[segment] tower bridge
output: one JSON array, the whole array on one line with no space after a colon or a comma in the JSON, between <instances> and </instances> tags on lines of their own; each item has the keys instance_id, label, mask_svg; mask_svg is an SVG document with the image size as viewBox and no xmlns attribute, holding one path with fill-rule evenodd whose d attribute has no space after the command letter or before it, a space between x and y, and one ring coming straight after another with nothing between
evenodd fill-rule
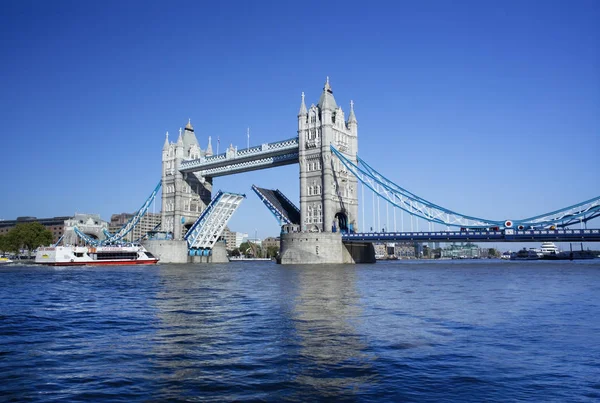
<instances>
[{"instance_id":1,"label":"tower bridge","mask_svg":"<svg viewBox=\"0 0 600 403\"><path fill-rule=\"evenodd\" d=\"M185 244L186 240L205 239L208 248L217 247L216 240L226 222L206 215L213 211L223 211L222 220L228 220L242 200L242 195L218 193L213 199L213 178L297 163L299 167L300 200L298 208L278 191L252 187L282 226L281 243L281 263L338 263L374 261L373 241L407 240L416 241L434 240L449 241L471 240L500 242L509 241L572 240L599 241L598 230L572 231L567 226L578 223L583 224L600 215L600 197L548 213L525 219L490 220L457 213L421 198L392 182L358 156L358 125L352 100L347 116L334 97L328 78L317 104L306 105L303 92L297 117L297 135L288 139L240 149L231 145L222 153L214 154L209 136L206 149L201 148L190 120L181 130L176 142L170 142L167 132L162 152L162 230L172 234L173 241ZM387 206L406 214L415 222L424 221L429 227L429 231L394 231L380 233L366 232L358 225L365 222L365 188ZM359 221L359 195L362 189L362 213ZM218 206L223 200L234 200L234 204ZM447 227L442 231L435 231L434 225ZM195 255L205 255L208 250L196 251Z\"/></svg>"}]
</instances>

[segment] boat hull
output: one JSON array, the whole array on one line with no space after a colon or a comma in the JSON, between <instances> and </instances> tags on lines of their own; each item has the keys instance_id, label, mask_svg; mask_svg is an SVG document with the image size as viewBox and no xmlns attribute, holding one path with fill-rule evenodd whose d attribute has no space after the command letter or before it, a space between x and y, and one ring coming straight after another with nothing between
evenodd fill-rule
<instances>
[{"instance_id":1,"label":"boat hull","mask_svg":"<svg viewBox=\"0 0 600 403\"><path fill-rule=\"evenodd\" d=\"M39 264L51 266L96 266L119 265L149 265L158 263L159 259L155 257L143 247L139 245L116 245L112 246L92 247L62 246L39 248L36 253L35 262Z\"/></svg>"},{"instance_id":2,"label":"boat hull","mask_svg":"<svg viewBox=\"0 0 600 403\"><path fill-rule=\"evenodd\" d=\"M106 261L84 262L42 262L38 264L52 266L100 266L123 265L148 265L157 264L158 260L145 261L135 260L130 260L126 261Z\"/></svg>"}]
</instances>

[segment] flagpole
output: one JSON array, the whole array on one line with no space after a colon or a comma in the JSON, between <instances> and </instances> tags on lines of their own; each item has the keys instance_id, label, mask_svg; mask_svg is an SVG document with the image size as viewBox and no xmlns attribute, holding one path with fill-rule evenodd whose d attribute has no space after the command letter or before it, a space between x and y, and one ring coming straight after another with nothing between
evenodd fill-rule
<instances>
[{"instance_id":1,"label":"flagpole","mask_svg":"<svg viewBox=\"0 0 600 403\"><path fill-rule=\"evenodd\" d=\"M217 156L219 153L220 137L221 136L218 136L217 143Z\"/></svg>"},{"instance_id":2,"label":"flagpole","mask_svg":"<svg viewBox=\"0 0 600 403\"><path fill-rule=\"evenodd\" d=\"M248 126L247 131L247 147L249 150L249 144L250 130Z\"/></svg>"}]
</instances>

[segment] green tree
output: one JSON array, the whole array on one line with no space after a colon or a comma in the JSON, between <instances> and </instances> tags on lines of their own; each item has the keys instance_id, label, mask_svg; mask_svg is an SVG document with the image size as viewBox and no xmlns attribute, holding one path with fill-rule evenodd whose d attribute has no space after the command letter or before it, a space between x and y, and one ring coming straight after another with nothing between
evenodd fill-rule
<instances>
[{"instance_id":1,"label":"green tree","mask_svg":"<svg viewBox=\"0 0 600 403\"><path fill-rule=\"evenodd\" d=\"M19 253L21 249L27 249L29 253L41 246L50 245L53 241L53 237L52 232L46 229L43 225L38 222L33 222L29 223L19 223L7 233L9 250L17 254Z\"/></svg>"},{"instance_id":2,"label":"green tree","mask_svg":"<svg viewBox=\"0 0 600 403\"><path fill-rule=\"evenodd\" d=\"M488 256L491 257L498 257L500 256L500 252L497 249L493 248L489 248L488 251Z\"/></svg>"},{"instance_id":3,"label":"green tree","mask_svg":"<svg viewBox=\"0 0 600 403\"><path fill-rule=\"evenodd\" d=\"M267 257L272 258L276 257L278 255L279 249L277 246L271 246L267 247Z\"/></svg>"},{"instance_id":4,"label":"green tree","mask_svg":"<svg viewBox=\"0 0 600 403\"><path fill-rule=\"evenodd\" d=\"M239 248L241 255L248 257L251 253L252 255L252 248L250 242L242 242Z\"/></svg>"},{"instance_id":5,"label":"green tree","mask_svg":"<svg viewBox=\"0 0 600 403\"><path fill-rule=\"evenodd\" d=\"M2 252L2 253L10 251L10 250L7 237L6 235L0 235L0 252Z\"/></svg>"},{"instance_id":6,"label":"green tree","mask_svg":"<svg viewBox=\"0 0 600 403\"><path fill-rule=\"evenodd\" d=\"M230 253L230 256L239 257L240 255L240 250L237 248L233 249Z\"/></svg>"}]
</instances>

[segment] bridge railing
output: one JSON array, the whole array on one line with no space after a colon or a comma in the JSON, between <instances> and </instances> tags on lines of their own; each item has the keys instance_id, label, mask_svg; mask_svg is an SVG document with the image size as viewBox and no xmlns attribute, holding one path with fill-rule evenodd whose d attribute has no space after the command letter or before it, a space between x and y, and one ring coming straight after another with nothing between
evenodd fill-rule
<instances>
[{"instance_id":1,"label":"bridge railing","mask_svg":"<svg viewBox=\"0 0 600 403\"><path fill-rule=\"evenodd\" d=\"M435 231L429 232L425 231L379 232L343 234L342 239L347 242L374 241L440 241L444 242L463 241L494 242L538 242L542 241L587 242L596 242L600 241L600 229L570 229L548 230L516 230L509 229L497 231Z\"/></svg>"},{"instance_id":2,"label":"bridge railing","mask_svg":"<svg viewBox=\"0 0 600 403\"><path fill-rule=\"evenodd\" d=\"M232 161L232 163L224 166L219 166L203 169L199 171L203 176L214 177L240 172L245 172L257 169L260 169L266 166L272 166L283 165L298 162L299 154L295 152L287 154L270 157L266 157L259 159L255 159L238 162Z\"/></svg>"},{"instance_id":3,"label":"bridge railing","mask_svg":"<svg viewBox=\"0 0 600 403\"><path fill-rule=\"evenodd\" d=\"M272 154L277 151L292 151L298 148L299 145L298 136L290 139L260 145L242 149L228 149L223 153L207 157L202 157L198 159L182 161L180 165L180 170L182 171L195 169L198 170L215 165L240 158L246 158L250 157L254 158L258 158Z\"/></svg>"}]
</instances>

